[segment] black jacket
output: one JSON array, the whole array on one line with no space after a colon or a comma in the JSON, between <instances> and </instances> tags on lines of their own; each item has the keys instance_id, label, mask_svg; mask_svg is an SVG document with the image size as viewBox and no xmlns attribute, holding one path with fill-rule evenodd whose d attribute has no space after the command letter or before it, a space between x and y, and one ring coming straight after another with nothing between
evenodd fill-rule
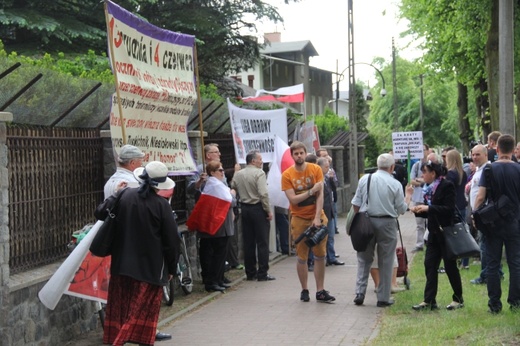
<instances>
[{"instance_id":1,"label":"black jacket","mask_svg":"<svg viewBox=\"0 0 520 346\"><path fill-rule=\"evenodd\" d=\"M427 213L420 213L416 216L424 217L428 219L428 229L431 233L435 233L439 232L439 224L442 226L447 226L452 224L455 220L455 201L456 197L455 192L455 187L453 183L445 179L442 179L432 197L432 201Z\"/></svg>"},{"instance_id":2,"label":"black jacket","mask_svg":"<svg viewBox=\"0 0 520 346\"><path fill-rule=\"evenodd\" d=\"M176 223L173 216L171 207L165 198L159 196L152 190L145 199L138 195L138 189L127 189L122 196L116 212L117 218L117 233L112 252L111 269L111 275L125 275L141 281L156 285L166 285L168 281L168 274L175 275L178 257L180 252L180 240Z\"/></svg>"}]
</instances>

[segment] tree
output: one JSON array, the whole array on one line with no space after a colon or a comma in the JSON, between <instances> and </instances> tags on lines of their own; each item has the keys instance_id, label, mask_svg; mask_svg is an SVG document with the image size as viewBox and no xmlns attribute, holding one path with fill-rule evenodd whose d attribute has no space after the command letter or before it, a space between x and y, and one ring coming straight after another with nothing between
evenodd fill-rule
<instances>
[{"instance_id":1,"label":"tree","mask_svg":"<svg viewBox=\"0 0 520 346\"><path fill-rule=\"evenodd\" d=\"M219 79L227 74L252 67L260 57L260 46L255 36L257 23L267 20L278 22L283 21L275 7L258 0L141 0L121 0L118 4L155 25L164 29L196 36L197 42L199 73L203 82ZM106 27L103 7L99 0L74 0L47 2L43 3L38 0L26 0L22 1L6 0L0 14L0 37L4 42L8 50L15 49L22 53L32 55L41 51L73 53L81 53L89 49L103 52L106 48ZM285 0L286 3L299 0Z\"/></svg>"}]
</instances>

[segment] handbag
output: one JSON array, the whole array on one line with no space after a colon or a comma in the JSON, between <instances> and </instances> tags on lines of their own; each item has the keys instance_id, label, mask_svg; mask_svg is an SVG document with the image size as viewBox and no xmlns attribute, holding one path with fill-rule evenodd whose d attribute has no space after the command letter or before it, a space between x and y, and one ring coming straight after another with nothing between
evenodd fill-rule
<instances>
[{"instance_id":1,"label":"handbag","mask_svg":"<svg viewBox=\"0 0 520 346\"><path fill-rule=\"evenodd\" d=\"M458 216L461 221L457 223L446 226L441 226L439 223L440 232L444 235L447 259L451 260L459 258L465 258L480 254L480 248L470 232L469 226L462 217L459 210L457 209Z\"/></svg>"},{"instance_id":2,"label":"handbag","mask_svg":"<svg viewBox=\"0 0 520 346\"><path fill-rule=\"evenodd\" d=\"M371 240L374 236L374 230L367 211L359 212L354 215L350 229L350 235L352 244L354 249L358 252L364 252ZM371 175L370 173L367 184L367 198L366 203L368 208L368 201L370 185Z\"/></svg>"},{"instance_id":3,"label":"handbag","mask_svg":"<svg viewBox=\"0 0 520 346\"><path fill-rule=\"evenodd\" d=\"M121 197L126 189L122 189L117 195L108 198L96 208L94 215L99 220L104 220L103 224L101 225L92 242L89 248L93 255L99 257L105 257L111 255L112 251L112 245L116 236L116 231L117 217L116 213Z\"/></svg>"},{"instance_id":4,"label":"handbag","mask_svg":"<svg viewBox=\"0 0 520 346\"><path fill-rule=\"evenodd\" d=\"M507 195L503 194L496 198L495 195L494 179L491 165L487 164L484 168L483 174L485 174L488 185L486 189L487 202L483 204L472 213L477 229L486 234L490 233L494 227L499 226L501 223L512 220L518 214L518 207L511 201Z\"/></svg>"}]
</instances>

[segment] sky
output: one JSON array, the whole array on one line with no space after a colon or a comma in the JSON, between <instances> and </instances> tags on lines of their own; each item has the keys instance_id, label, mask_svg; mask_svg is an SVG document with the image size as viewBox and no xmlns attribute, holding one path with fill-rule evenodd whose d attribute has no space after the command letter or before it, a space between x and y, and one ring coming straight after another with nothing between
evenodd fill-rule
<instances>
[{"instance_id":1,"label":"sky","mask_svg":"<svg viewBox=\"0 0 520 346\"><path fill-rule=\"evenodd\" d=\"M281 32L281 38L282 42L310 40L319 55L310 59L310 65L326 70L340 73L346 69L348 65L348 0L303 0L285 5L282 0L265 0L263 1L277 7L284 20L284 24L264 23L258 26L260 30L260 35L266 32ZM407 59L419 58L420 53L417 49L407 48L409 38L399 39L400 33L407 29L407 21L400 21L397 17L399 0L353 0L354 36L354 62L372 63L375 57L381 57L390 63L392 58L392 38L395 38L395 46L401 56ZM360 64L355 66L355 79L372 85L376 83L376 72L372 67ZM345 90L349 87L344 87L348 80L348 71L345 71L345 82L341 85L340 90ZM390 82L385 80L387 87Z\"/></svg>"}]
</instances>

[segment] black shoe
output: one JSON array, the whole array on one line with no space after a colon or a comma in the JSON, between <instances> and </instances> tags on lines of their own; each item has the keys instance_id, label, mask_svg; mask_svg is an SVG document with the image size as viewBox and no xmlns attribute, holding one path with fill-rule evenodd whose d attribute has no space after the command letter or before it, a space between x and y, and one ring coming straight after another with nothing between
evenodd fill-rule
<instances>
[{"instance_id":1,"label":"black shoe","mask_svg":"<svg viewBox=\"0 0 520 346\"><path fill-rule=\"evenodd\" d=\"M231 282L231 280L224 276L223 280L221 281L226 284L230 284Z\"/></svg>"},{"instance_id":2,"label":"black shoe","mask_svg":"<svg viewBox=\"0 0 520 346\"><path fill-rule=\"evenodd\" d=\"M207 285L205 286L205 290L208 292L221 292L225 291L225 288L216 284L212 284L214 285Z\"/></svg>"},{"instance_id":3,"label":"black shoe","mask_svg":"<svg viewBox=\"0 0 520 346\"><path fill-rule=\"evenodd\" d=\"M335 297L331 296L328 291L324 290L322 290L316 293L316 300L320 302L330 303L334 301L335 301Z\"/></svg>"},{"instance_id":4,"label":"black shoe","mask_svg":"<svg viewBox=\"0 0 520 346\"><path fill-rule=\"evenodd\" d=\"M395 301L391 299L388 301L377 301L377 307L387 307L392 305L396 302Z\"/></svg>"},{"instance_id":5,"label":"black shoe","mask_svg":"<svg viewBox=\"0 0 520 346\"><path fill-rule=\"evenodd\" d=\"M416 311L430 310L434 310L438 309L438 308L437 304L433 303L433 304L422 302L421 303L416 305L412 306L412 309Z\"/></svg>"},{"instance_id":6,"label":"black shoe","mask_svg":"<svg viewBox=\"0 0 520 346\"><path fill-rule=\"evenodd\" d=\"M276 280L276 278L268 274L264 277L260 277L256 280L259 281L271 281Z\"/></svg>"},{"instance_id":7,"label":"black shoe","mask_svg":"<svg viewBox=\"0 0 520 346\"><path fill-rule=\"evenodd\" d=\"M338 260L333 260L335 261L329 262L328 261L327 265L343 265L346 263Z\"/></svg>"},{"instance_id":8,"label":"black shoe","mask_svg":"<svg viewBox=\"0 0 520 346\"><path fill-rule=\"evenodd\" d=\"M355 298L353 302L356 304L354 305L363 305L365 296L364 294L358 293Z\"/></svg>"},{"instance_id":9,"label":"black shoe","mask_svg":"<svg viewBox=\"0 0 520 346\"><path fill-rule=\"evenodd\" d=\"M219 281L218 286L222 287L226 289L231 287L231 285L229 284L227 284L223 282L220 282Z\"/></svg>"},{"instance_id":10,"label":"black shoe","mask_svg":"<svg viewBox=\"0 0 520 346\"><path fill-rule=\"evenodd\" d=\"M168 340L172 339L172 338L171 334L161 333L162 332L157 332L155 337L155 341L161 341Z\"/></svg>"},{"instance_id":11,"label":"black shoe","mask_svg":"<svg viewBox=\"0 0 520 346\"><path fill-rule=\"evenodd\" d=\"M251 276L247 276L246 280L249 281L255 281L257 278L257 276L255 275Z\"/></svg>"},{"instance_id":12,"label":"black shoe","mask_svg":"<svg viewBox=\"0 0 520 346\"><path fill-rule=\"evenodd\" d=\"M341 256L337 254L336 255L335 253L335 257L338 258Z\"/></svg>"},{"instance_id":13,"label":"black shoe","mask_svg":"<svg viewBox=\"0 0 520 346\"><path fill-rule=\"evenodd\" d=\"M304 291L303 289L300 296L300 300L304 302L309 302L310 300L309 290L308 289L304 289Z\"/></svg>"}]
</instances>

